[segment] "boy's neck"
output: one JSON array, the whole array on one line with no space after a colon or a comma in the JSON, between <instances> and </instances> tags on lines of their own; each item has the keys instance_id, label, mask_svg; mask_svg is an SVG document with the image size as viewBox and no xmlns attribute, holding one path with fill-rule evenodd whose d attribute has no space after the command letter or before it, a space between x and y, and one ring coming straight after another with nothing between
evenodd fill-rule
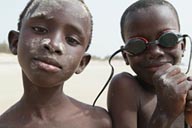
<instances>
[{"instance_id":1,"label":"boy's neck","mask_svg":"<svg viewBox=\"0 0 192 128\"><path fill-rule=\"evenodd\" d=\"M54 107L60 104L64 104L68 101L68 97L63 93L63 85L52 87L39 87L35 85L27 78L23 75L24 93L23 97L22 98L22 102L27 104L31 106L42 108L51 108L53 105Z\"/></svg>"}]
</instances>

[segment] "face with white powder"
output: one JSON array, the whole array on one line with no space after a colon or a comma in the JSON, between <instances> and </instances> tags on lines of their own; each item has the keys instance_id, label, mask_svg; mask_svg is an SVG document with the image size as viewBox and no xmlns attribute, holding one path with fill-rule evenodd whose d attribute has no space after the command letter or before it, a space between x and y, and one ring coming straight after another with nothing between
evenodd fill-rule
<instances>
[{"instance_id":1,"label":"face with white powder","mask_svg":"<svg viewBox=\"0 0 192 128\"><path fill-rule=\"evenodd\" d=\"M19 32L17 45L13 45L17 52L19 62L22 68L23 73L32 83L42 87L50 87L59 85L71 77L73 73L80 73L88 63L91 55L85 54L86 49L88 46L91 36L91 19L90 15L83 4L77 0L37 0L30 6L25 15L22 21L21 31ZM13 39L8 39L13 42Z\"/></svg>"}]
</instances>

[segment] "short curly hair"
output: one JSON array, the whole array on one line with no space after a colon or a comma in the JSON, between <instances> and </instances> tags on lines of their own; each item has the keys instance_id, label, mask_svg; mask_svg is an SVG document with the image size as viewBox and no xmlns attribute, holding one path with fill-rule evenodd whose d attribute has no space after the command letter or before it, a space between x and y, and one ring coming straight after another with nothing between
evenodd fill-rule
<instances>
[{"instance_id":1,"label":"short curly hair","mask_svg":"<svg viewBox=\"0 0 192 128\"><path fill-rule=\"evenodd\" d=\"M138 11L140 9L148 8L149 7L155 5L166 6L168 7L174 12L178 22L179 29L180 29L180 25L179 18L178 14L175 8L172 4L165 0L138 0L126 9L121 17L120 25L121 29L121 35L124 42L125 42L124 37L124 28L125 22L127 19L128 14Z\"/></svg>"}]
</instances>

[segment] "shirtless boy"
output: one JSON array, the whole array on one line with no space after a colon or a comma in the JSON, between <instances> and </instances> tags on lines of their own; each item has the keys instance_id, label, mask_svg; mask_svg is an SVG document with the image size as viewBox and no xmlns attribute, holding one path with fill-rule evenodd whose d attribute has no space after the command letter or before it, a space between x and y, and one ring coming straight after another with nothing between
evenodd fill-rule
<instances>
[{"instance_id":1,"label":"shirtless boy","mask_svg":"<svg viewBox=\"0 0 192 128\"><path fill-rule=\"evenodd\" d=\"M20 19L18 25L18 31L10 31L8 38L11 52L18 56L18 60L22 70L24 93L21 99L14 105L7 110L4 114L0 116L0 128L111 128L111 122L107 113L103 108L90 106L70 97L63 93L63 86L66 80L67 80L75 73L80 74L88 64L91 57L86 51L88 48L91 40L92 30L92 17L85 3L81 0L30 0L20 16Z\"/></svg>"},{"instance_id":2,"label":"shirtless boy","mask_svg":"<svg viewBox=\"0 0 192 128\"><path fill-rule=\"evenodd\" d=\"M174 7L169 2L162 0L141 0L134 3L126 9L121 19L121 33L126 49L122 53L124 59L127 65L130 65L133 70L136 74L136 77L126 72L121 73L116 75L111 81L108 93L108 106L109 112L112 118L113 128L180 128L184 127L184 119L183 114L185 107L187 94L192 85L185 73L179 67L185 48L185 42L184 38L180 32L180 25L178 15Z\"/></svg>"}]
</instances>

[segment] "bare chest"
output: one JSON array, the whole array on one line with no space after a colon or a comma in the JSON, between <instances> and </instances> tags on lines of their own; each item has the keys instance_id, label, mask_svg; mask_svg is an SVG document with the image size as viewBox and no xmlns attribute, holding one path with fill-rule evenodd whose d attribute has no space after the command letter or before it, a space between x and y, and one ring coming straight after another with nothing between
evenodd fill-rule
<instances>
[{"instance_id":1,"label":"bare chest","mask_svg":"<svg viewBox=\"0 0 192 128\"><path fill-rule=\"evenodd\" d=\"M83 116L80 114L76 114L78 115L68 116L62 116L51 118L39 118L35 117L31 118L27 118L25 115L25 118L21 118L21 115L20 118L7 118L3 121L0 121L0 128L99 128L98 125L95 120L91 118L88 116Z\"/></svg>"},{"instance_id":2,"label":"bare chest","mask_svg":"<svg viewBox=\"0 0 192 128\"><path fill-rule=\"evenodd\" d=\"M62 122L45 122L41 121L41 122L39 121L35 122L31 122L20 124L15 124L13 123L14 124L9 123L9 124L0 125L0 128L98 128L96 123L95 125L92 121L92 123L89 121L82 120L78 119L80 120L73 120Z\"/></svg>"},{"instance_id":3,"label":"bare chest","mask_svg":"<svg viewBox=\"0 0 192 128\"><path fill-rule=\"evenodd\" d=\"M145 95L141 97L138 109L138 128L146 128L148 123L149 122L152 115L155 109L157 103L157 99L156 96L149 95ZM184 116L182 113L174 122L171 127L172 128L184 128Z\"/></svg>"}]
</instances>

